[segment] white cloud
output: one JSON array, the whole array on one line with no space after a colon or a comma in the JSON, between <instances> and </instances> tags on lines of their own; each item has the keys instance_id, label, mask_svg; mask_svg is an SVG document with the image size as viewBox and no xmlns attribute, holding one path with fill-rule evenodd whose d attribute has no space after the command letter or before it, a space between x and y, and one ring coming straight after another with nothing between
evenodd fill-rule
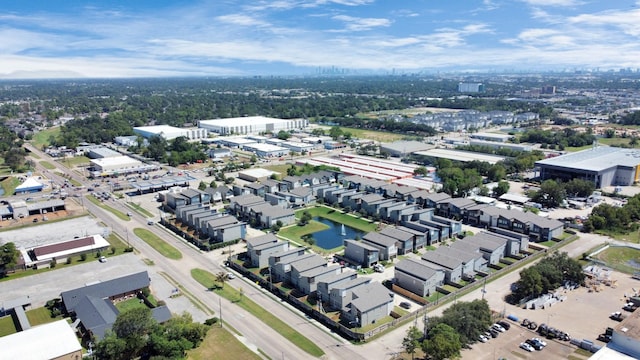
<instances>
[{"instance_id":1,"label":"white cloud","mask_svg":"<svg viewBox=\"0 0 640 360\"><path fill-rule=\"evenodd\" d=\"M581 5L585 2L578 0L520 0L532 6L540 6L561 7L572 7Z\"/></svg>"},{"instance_id":2,"label":"white cloud","mask_svg":"<svg viewBox=\"0 0 640 360\"><path fill-rule=\"evenodd\" d=\"M370 30L377 27L387 27L391 25L391 21L387 19L381 18L361 18L344 15L337 15L332 17L332 19L344 22L346 27L346 30L351 31L363 31Z\"/></svg>"}]
</instances>

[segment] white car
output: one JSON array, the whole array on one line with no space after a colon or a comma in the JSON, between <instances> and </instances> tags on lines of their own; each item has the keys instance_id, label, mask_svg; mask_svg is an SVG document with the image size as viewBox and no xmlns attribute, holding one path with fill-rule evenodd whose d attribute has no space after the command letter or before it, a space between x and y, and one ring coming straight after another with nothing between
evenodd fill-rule
<instances>
[{"instance_id":1,"label":"white car","mask_svg":"<svg viewBox=\"0 0 640 360\"><path fill-rule=\"evenodd\" d=\"M99 262L103 263L107 261L106 257L104 256L100 256L99 261Z\"/></svg>"},{"instance_id":2,"label":"white car","mask_svg":"<svg viewBox=\"0 0 640 360\"><path fill-rule=\"evenodd\" d=\"M489 340L486 336L481 334L480 336L479 334L479 341L483 343L487 342Z\"/></svg>"},{"instance_id":3,"label":"white car","mask_svg":"<svg viewBox=\"0 0 640 360\"><path fill-rule=\"evenodd\" d=\"M500 325L496 323L497 324L494 324L490 327L493 329L500 332L505 332L506 330Z\"/></svg>"},{"instance_id":4,"label":"white car","mask_svg":"<svg viewBox=\"0 0 640 360\"><path fill-rule=\"evenodd\" d=\"M236 277L233 273L229 272L227 274L227 278L230 279L235 279Z\"/></svg>"},{"instance_id":5,"label":"white car","mask_svg":"<svg viewBox=\"0 0 640 360\"><path fill-rule=\"evenodd\" d=\"M520 343L520 348L521 348L529 352L533 352L534 350L534 348L529 344L525 342L521 342L523 343Z\"/></svg>"},{"instance_id":6,"label":"white car","mask_svg":"<svg viewBox=\"0 0 640 360\"><path fill-rule=\"evenodd\" d=\"M543 347L546 347L547 345L547 343L543 340L539 338L535 337L533 338L532 339L532 340L538 343Z\"/></svg>"}]
</instances>

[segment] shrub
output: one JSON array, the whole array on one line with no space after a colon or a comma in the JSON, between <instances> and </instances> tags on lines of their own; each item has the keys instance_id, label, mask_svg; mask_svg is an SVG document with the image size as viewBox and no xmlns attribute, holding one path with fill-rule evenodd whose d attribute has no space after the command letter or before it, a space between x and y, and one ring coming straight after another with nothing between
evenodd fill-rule
<instances>
[{"instance_id":1,"label":"shrub","mask_svg":"<svg viewBox=\"0 0 640 360\"><path fill-rule=\"evenodd\" d=\"M111 255L115 254L116 250L117 249L113 246L111 246L110 249L110 253Z\"/></svg>"},{"instance_id":2,"label":"shrub","mask_svg":"<svg viewBox=\"0 0 640 360\"><path fill-rule=\"evenodd\" d=\"M72 263L72 257L70 256L68 256L66 260L66 263L67 265Z\"/></svg>"},{"instance_id":3,"label":"shrub","mask_svg":"<svg viewBox=\"0 0 640 360\"><path fill-rule=\"evenodd\" d=\"M83 253L83 254L80 255L80 260L82 261L86 261L87 257L87 255Z\"/></svg>"},{"instance_id":4,"label":"shrub","mask_svg":"<svg viewBox=\"0 0 640 360\"><path fill-rule=\"evenodd\" d=\"M215 324L219 322L219 318L217 317L213 317L205 320L205 325L209 325L210 326Z\"/></svg>"}]
</instances>

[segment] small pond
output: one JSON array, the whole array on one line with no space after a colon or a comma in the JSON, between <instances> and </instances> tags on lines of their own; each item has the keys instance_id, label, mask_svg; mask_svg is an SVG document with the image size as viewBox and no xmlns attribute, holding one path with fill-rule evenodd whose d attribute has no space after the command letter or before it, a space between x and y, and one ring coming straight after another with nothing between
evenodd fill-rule
<instances>
[{"instance_id":1,"label":"small pond","mask_svg":"<svg viewBox=\"0 0 640 360\"><path fill-rule=\"evenodd\" d=\"M312 219L331 227L328 229L311 234L317 246L324 249L332 249L343 245L343 240L348 239L354 239L358 237L362 238L365 233L356 229L344 225L344 236L342 232L343 225L334 221L319 217L315 217Z\"/></svg>"}]
</instances>

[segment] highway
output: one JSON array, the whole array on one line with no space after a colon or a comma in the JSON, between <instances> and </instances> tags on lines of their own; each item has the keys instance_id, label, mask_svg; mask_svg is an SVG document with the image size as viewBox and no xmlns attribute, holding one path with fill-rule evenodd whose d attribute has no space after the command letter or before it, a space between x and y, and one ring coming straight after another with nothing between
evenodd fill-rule
<instances>
[{"instance_id":1,"label":"highway","mask_svg":"<svg viewBox=\"0 0 640 360\"><path fill-rule=\"evenodd\" d=\"M247 342L257 347L272 359L304 359L310 356L249 313L232 303L205 289L191 277L190 269L199 268L215 273L227 270L222 267L222 257L218 258L211 254L202 253L181 239L159 227L147 225L147 218L140 215L125 205L124 200L108 200L106 205L123 212L133 212L130 221L123 221L111 213L89 201L82 201L83 206L124 239L128 239L143 258L147 258L155 262L154 271L163 272L182 285L186 291L194 295L210 309L216 312L215 316L219 316L221 303L223 320L243 335ZM252 283L242 282L245 295L307 337L326 352L322 359L343 359L348 358L352 360L364 359L358 348L310 321L280 302L276 301ZM134 228L145 228L180 250L183 255L182 259L176 261L165 258L133 233ZM86 187L90 187L92 182L54 161L48 161L55 166L57 171L66 174ZM37 169L58 183L65 181L53 171L44 169L36 159ZM48 155L28 144L28 149L44 159L49 159ZM75 200L83 199L70 197ZM366 358L380 358L375 356ZM228 281L226 286L230 286Z\"/></svg>"}]
</instances>

